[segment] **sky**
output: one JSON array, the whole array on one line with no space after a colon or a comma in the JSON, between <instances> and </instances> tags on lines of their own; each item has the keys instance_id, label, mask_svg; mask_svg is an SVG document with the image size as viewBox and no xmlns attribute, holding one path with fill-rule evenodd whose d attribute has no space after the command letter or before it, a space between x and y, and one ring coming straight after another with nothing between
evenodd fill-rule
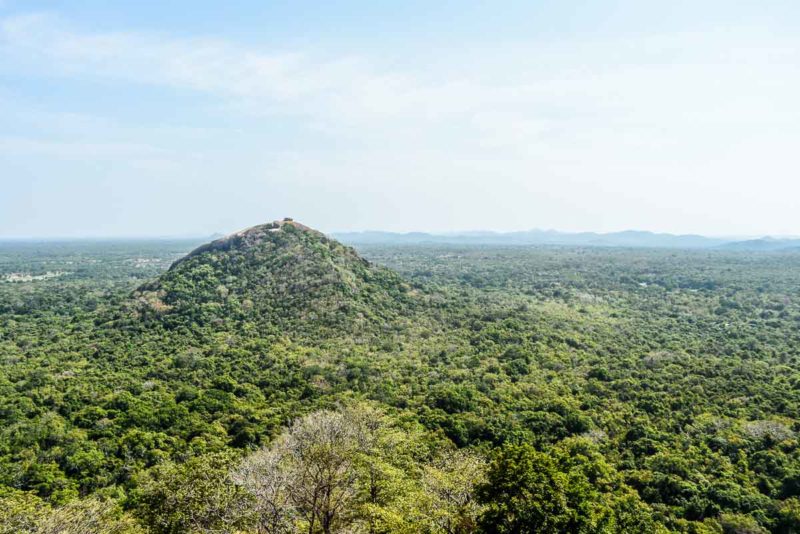
<instances>
[{"instance_id":1,"label":"sky","mask_svg":"<svg viewBox=\"0 0 800 534\"><path fill-rule=\"evenodd\" d=\"M606 232L630 229L726 236L800 235L800 1L701 0L407 1L214 1L0 0L0 238L194 236L223 233L288 216L326 232L368 230L443 232L469 230L515 231L533 228Z\"/></svg>"}]
</instances>

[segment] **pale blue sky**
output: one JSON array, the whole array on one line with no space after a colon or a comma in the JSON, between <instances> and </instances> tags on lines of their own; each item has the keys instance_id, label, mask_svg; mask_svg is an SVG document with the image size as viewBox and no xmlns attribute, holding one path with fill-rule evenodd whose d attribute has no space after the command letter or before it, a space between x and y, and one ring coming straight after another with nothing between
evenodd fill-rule
<instances>
[{"instance_id":1,"label":"pale blue sky","mask_svg":"<svg viewBox=\"0 0 800 534\"><path fill-rule=\"evenodd\" d=\"M0 0L0 237L195 235L226 232L288 215L325 231L372 229L414 231L558 229L608 231L631 229L722 235L800 234L800 3L793 1L640 1L462 2L73 1Z\"/></svg>"}]
</instances>

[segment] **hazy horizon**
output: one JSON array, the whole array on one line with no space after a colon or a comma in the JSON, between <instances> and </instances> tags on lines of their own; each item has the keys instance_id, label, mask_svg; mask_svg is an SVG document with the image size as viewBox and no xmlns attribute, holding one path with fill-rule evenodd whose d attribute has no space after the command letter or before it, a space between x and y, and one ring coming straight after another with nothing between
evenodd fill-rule
<instances>
[{"instance_id":1,"label":"hazy horizon","mask_svg":"<svg viewBox=\"0 0 800 534\"><path fill-rule=\"evenodd\" d=\"M631 232L651 233L655 235L694 236L731 241L768 238L781 239L800 239L800 235L788 234L754 234L750 235L740 234L719 235L694 232L681 233L661 232L636 228L628 228L606 232L589 229L570 231L561 230L556 228L531 228L505 231L488 228L472 228L457 230L432 231L423 229L419 230L397 231L378 228L372 228L345 230L314 228L328 235L383 233L396 235L417 234L425 234L444 237L449 236L464 236L483 233L501 235L532 232L550 232L567 235L582 234L582 233L604 235ZM78 235L4 236L0 235L0 242L5 241L37 242L58 241L155 240L198 240L211 239L232 234L258 225L272 222L272 220L266 220L258 223L248 225L240 228L220 230L208 233L162 234L134 234L110 235L96 234ZM301 223L306 223L300 219L292 218Z\"/></svg>"},{"instance_id":2,"label":"hazy horizon","mask_svg":"<svg viewBox=\"0 0 800 534\"><path fill-rule=\"evenodd\" d=\"M777 0L758 3L629 1L462 3L447 6L413 1L396 7L351 1L329 5L244 1L232 6L206 1L113 5L97 0L75 2L0 0L0 239L197 237L229 232L289 216L328 233L372 230L396 232L524 231L538 228L605 233L628 230L729 237L794 236L800 234L800 181L796 177L800 131L799 3Z\"/></svg>"}]
</instances>

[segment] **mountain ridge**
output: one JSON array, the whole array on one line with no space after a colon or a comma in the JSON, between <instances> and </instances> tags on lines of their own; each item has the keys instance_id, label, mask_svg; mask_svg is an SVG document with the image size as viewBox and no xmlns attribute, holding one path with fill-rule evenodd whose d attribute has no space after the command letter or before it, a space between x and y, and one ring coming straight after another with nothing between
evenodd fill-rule
<instances>
[{"instance_id":1,"label":"mountain ridge","mask_svg":"<svg viewBox=\"0 0 800 534\"><path fill-rule=\"evenodd\" d=\"M726 250L759 251L767 252L800 251L800 239L790 238L778 238L764 237L764 238L740 241L729 243L720 247Z\"/></svg>"},{"instance_id":2,"label":"mountain ridge","mask_svg":"<svg viewBox=\"0 0 800 534\"><path fill-rule=\"evenodd\" d=\"M473 231L442 234L418 232L400 233L375 231L357 232L333 232L332 236L350 245L404 243L409 244L434 243L498 245L549 245L646 247L669 248L710 248L723 245L733 240L690 234L679 235L632 230L611 233L581 232L573 233L536 229L527 231L504 232Z\"/></svg>"},{"instance_id":3,"label":"mountain ridge","mask_svg":"<svg viewBox=\"0 0 800 534\"><path fill-rule=\"evenodd\" d=\"M332 232L331 236L349 245L410 244L500 245L569 246L650 248L747 251L774 250L793 250L800 247L800 239L790 238L771 238L751 239L712 237L695 234L675 234L633 230L606 233L590 232L568 232L534 229L535 230L507 232L475 231L444 233L367 231L359 232ZM761 241L770 241L771 246L762 245Z\"/></svg>"}]
</instances>

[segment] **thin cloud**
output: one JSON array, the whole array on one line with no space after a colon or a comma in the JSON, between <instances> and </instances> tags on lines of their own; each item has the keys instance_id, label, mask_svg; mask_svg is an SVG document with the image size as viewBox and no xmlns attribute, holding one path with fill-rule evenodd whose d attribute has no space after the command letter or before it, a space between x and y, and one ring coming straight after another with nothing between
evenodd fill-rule
<instances>
[{"instance_id":1,"label":"thin cloud","mask_svg":"<svg viewBox=\"0 0 800 534\"><path fill-rule=\"evenodd\" d=\"M718 91L722 82L746 83L750 87L774 91L783 99L794 93L786 87L786 68L792 64L789 46L772 45L761 50L727 50L708 37L694 34L648 37L642 48L660 51L655 58L643 56L630 44L625 50L637 64L604 59L603 49L616 49L620 43L592 45L584 43L533 50L521 48L508 54L519 58L518 75L500 84L491 82L491 70L482 78L482 66L491 64L491 58L478 58L469 73L450 74L443 80L431 81L409 72L385 72L371 67L369 59L351 57L320 59L301 52L268 52L242 47L226 41L199 38L178 39L163 35L133 32L79 33L59 18L45 13L4 18L0 26L0 39L7 54L23 57L49 72L172 87L211 94L238 102L247 112L285 113L362 125L367 121L430 122L463 118L478 126L483 122L478 115L501 114L508 117L511 131L522 128L512 117L517 116L525 123L561 119L565 109L574 116L624 120L633 115L649 120L666 118L685 107L696 118L698 112L717 120L730 116L731 106L740 107L738 117L758 104L755 96L747 105ZM753 76L741 76L744 67ZM796 67L792 81L799 81ZM687 44L697 51L686 53ZM755 111L763 116L764 105Z\"/></svg>"}]
</instances>

